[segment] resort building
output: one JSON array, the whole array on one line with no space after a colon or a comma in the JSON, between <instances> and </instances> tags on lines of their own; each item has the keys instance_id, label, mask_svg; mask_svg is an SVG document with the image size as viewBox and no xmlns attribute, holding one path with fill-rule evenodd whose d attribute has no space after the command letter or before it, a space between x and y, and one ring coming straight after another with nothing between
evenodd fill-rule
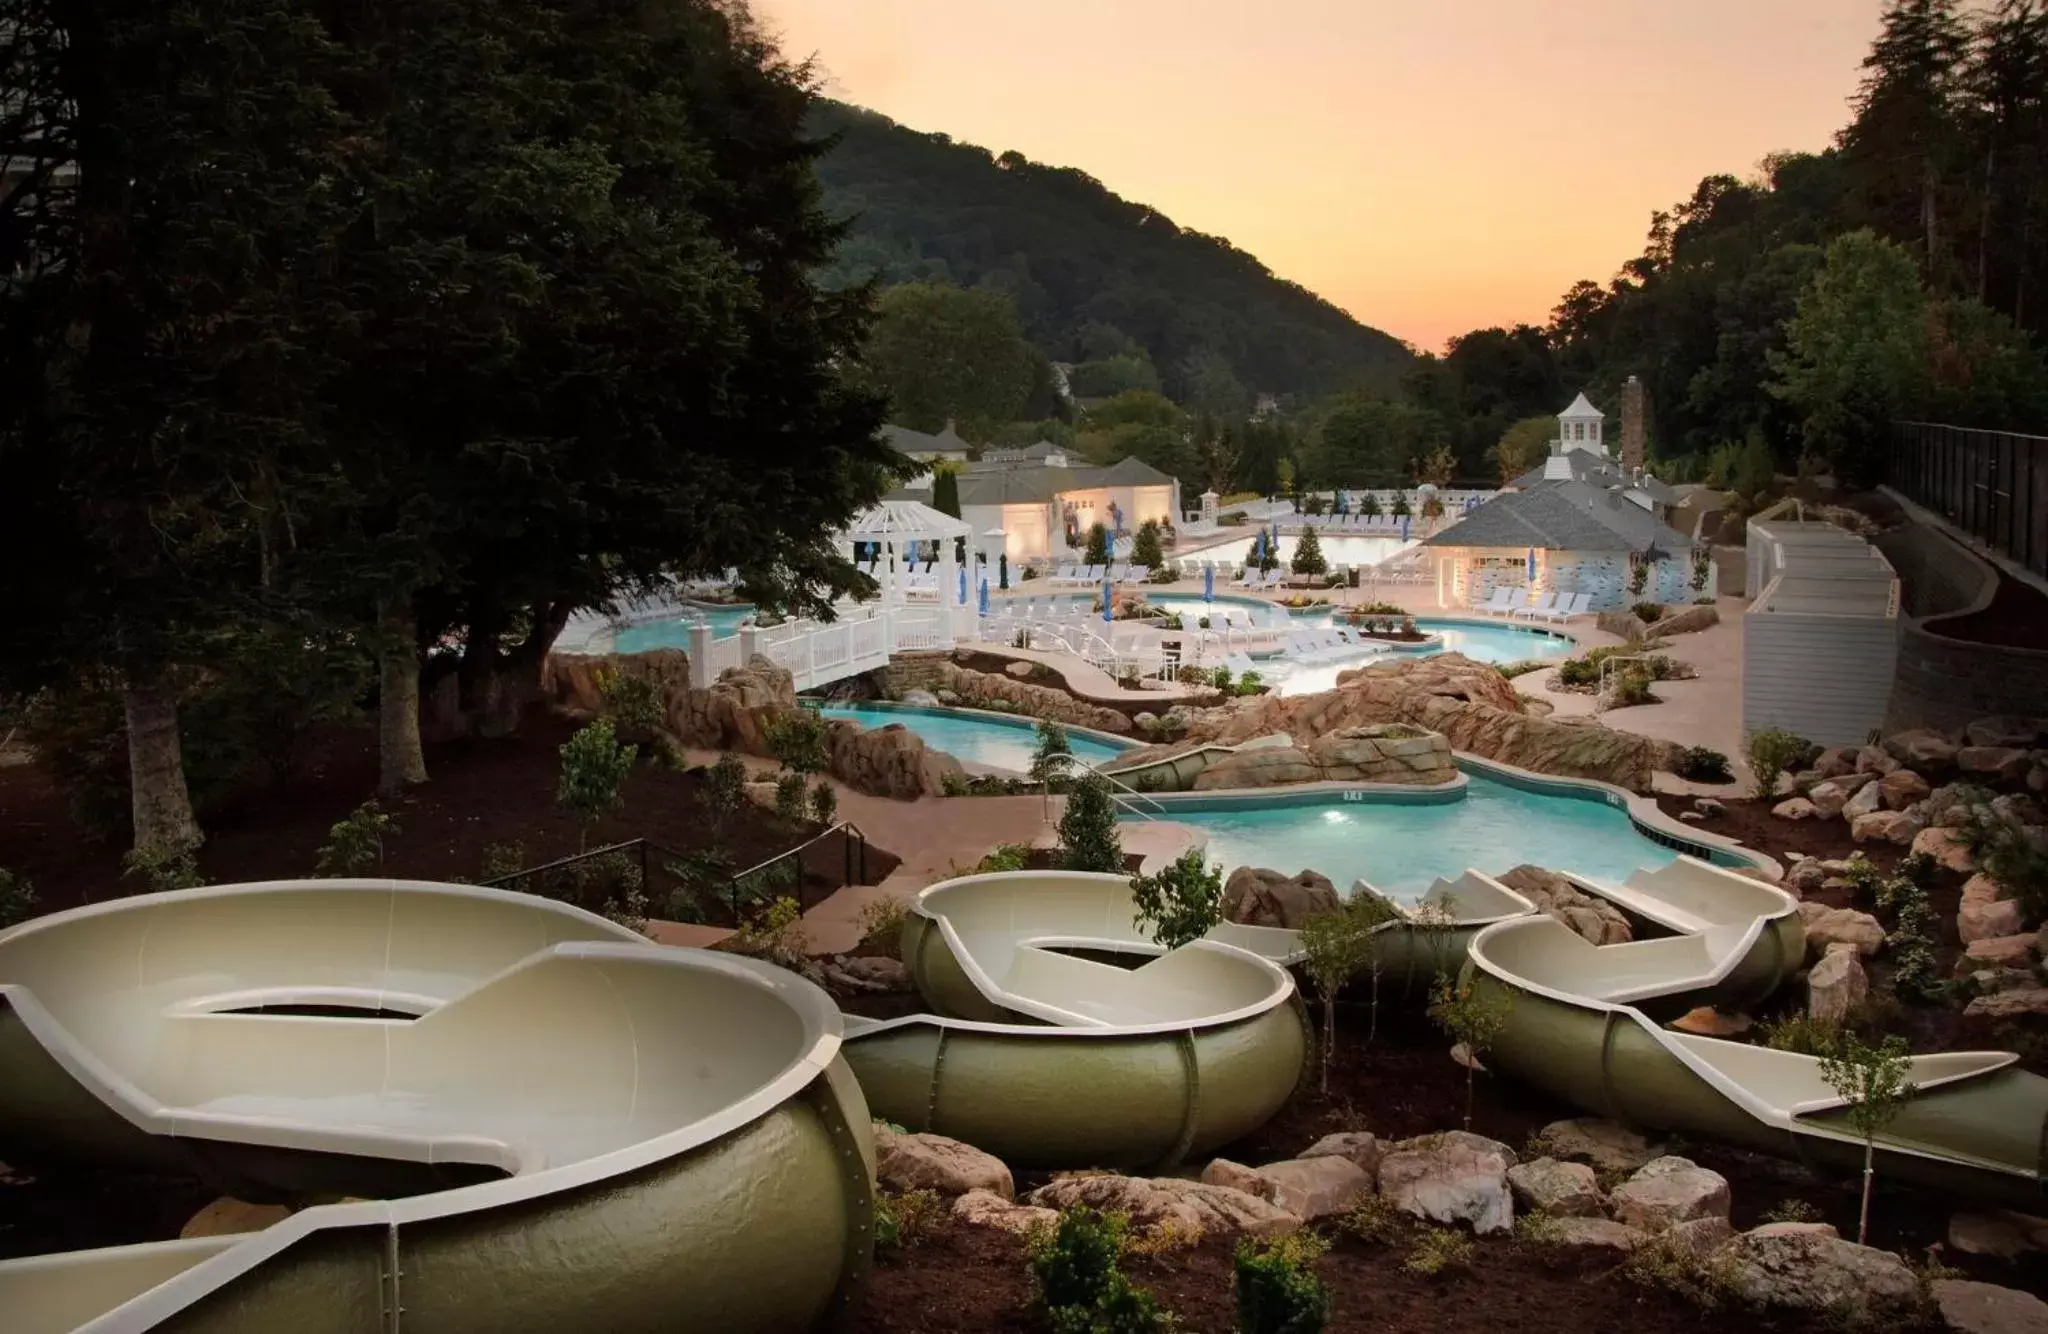
<instances>
[{"instance_id":1,"label":"resort building","mask_svg":"<svg viewBox=\"0 0 2048 1334\"><path fill-rule=\"evenodd\" d=\"M1500 587L1528 588L1530 592L1588 593L1593 610L1615 608L1640 600L1689 603L1700 589L1711 588L1711 570L1694 564L1694 543L1668 525L1668 518L1679 497L1640 467L1626 467L1607 453L1604 414L1580 393L1559 416L1559 433L1544 464L1519 478L1507 489L1422 543L1434 565L1439 593L1445 602L1483 603Z\"/></svg>"},{"instance_id":2,"label":"resort building","mask_svg":"<svg viewBox=\"0 0 2048 1334\"><path fill-rule=\"evenodd\" d=\"M925 462L946 461L964 463L970 458L971 446L955 432L953 421L948 420L938 434L931 434L892 424L882 426L881 433L885 440L900 452L914 459Z\"/></svg>"},{"instance_id":3,"label":"resort building","mask_svg":"<svg viewBox=\"0 0 2048 1334\"><path fill-rule=\"evenodd\" d=\"M1090 527L1099 522L1114 535L1128 538L1148 519L1171 525L1180 511L1180 482L1133 456L1107 466L1090 466L1073 458L1064 448L1042 440L1028 448L988 451L980 461L968 465L958 478L961 517L978 533L1003 532L1003 549L1013 563L1056 558L1085 546ZM914 480L891 498L930 500L933 481L929 475Z\"/></svg>"}]
</instances>

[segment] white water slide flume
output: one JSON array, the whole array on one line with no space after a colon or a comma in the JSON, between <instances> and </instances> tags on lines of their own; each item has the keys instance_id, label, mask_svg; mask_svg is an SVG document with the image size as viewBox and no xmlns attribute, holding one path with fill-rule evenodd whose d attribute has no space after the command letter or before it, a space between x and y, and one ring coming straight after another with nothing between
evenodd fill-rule
<instances>
[{"instance_id":1,"label":"white water slide flume","mask_svg":"<svg viewBox=\"0 0 2048 1334\"><path fill-rule=\"evenodd\" d=\"M379 1327L400 1273L407 1327L445 1332L539 1328L801 1330L818 1324L865 1262L871 1175L866 1106L839 1057L841 1016L822 991L792 974L735 956L654 946L632 931L560 903L467 886L336 880L219 887L126 899L41 918L0 934L0 1149L17 1164L57 1155L199 1176L246 1200L382 1197L306 1208L257 1234L31 1258L0 1265L0 1325L10 1334L121 1329L344 1332Z\"/></svg>"}]
</instances>

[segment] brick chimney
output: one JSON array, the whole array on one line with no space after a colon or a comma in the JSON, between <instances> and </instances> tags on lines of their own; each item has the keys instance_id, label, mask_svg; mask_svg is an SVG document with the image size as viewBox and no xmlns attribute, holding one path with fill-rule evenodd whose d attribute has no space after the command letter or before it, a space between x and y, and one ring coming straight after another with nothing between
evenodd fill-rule
<instances>
[{"instance_id":1,"label":"brick chimney","mask_svg":"<svg viewBox=\"0 0 2048 1334\"><path fill-rule=\"evenodd\" d=\"M1641 469L1645 463L1645 435L1643 387L1636 376L1631 375L1623 387L1621 409L1621 437L1619 461L1624 472Z\"/></svg>"}]
</instances>

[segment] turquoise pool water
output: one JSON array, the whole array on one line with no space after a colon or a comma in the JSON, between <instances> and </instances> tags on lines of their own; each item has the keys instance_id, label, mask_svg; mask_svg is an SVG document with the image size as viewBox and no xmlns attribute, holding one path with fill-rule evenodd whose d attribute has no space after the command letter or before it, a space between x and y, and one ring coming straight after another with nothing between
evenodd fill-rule
<instances>
[{"instance_id":1,"label":"turquoise pool water","mask_svg":"<svg viewBox=\"0 0 2048 1334\"><path fill-rule=\"evenodd\" d=\"M713 626L714 637L721 638L736 634L742 622L755 613L755 607L749 604L725 605L705 604L691 614L629 627L618 634L615 651L622 653L642 652L660 648L688 648L690 626L700 619Z\"/></svg>"},{"instance_id":2,"label":"turquoise pool water","mask_svg":"<svg viewBox=\"0 0 2048 1334\"><path fill-rule=\"evenodd\" d=\"M1497 874L1525 862L1615 880L1638 868L1668 864L1677 853L1637 832L1625 812L1598 802L1533 792L1473 773L1463 800L1439 804L1387 804L1339 799L1303 805L1256 805L1204 810L1172 806L1163 817L1207 831L1209 856L1229 869L1248 864L1292 873L1311 868L1329 877L1343 891L1360 878L1384 890L1419 894L1436 876L1454 877L1469 868Z\"/></svg>"},{"instance_id":3,"label":"turquoise pool water","mask_svg":"<svg viewBox=\"0 0 2048 1334\"><path fill-rule=\"evenodd\" d=\"M1028 771L1036 748L1035 722L958 714L940 710L895 707L883 709L852 704L828 704L821 709L823 716L851 721L873 729L899 722L935 747L966 763L1002 769L1021 774ZM1129 747L1112 744L1072 730L1068 739L1075 754L1088 763L1101 763Z\"/></svg>"},{"instance_id":4,"label":"turquoise pool water","mask_svg":"<svg viewBox=\"0 0 2048 1334\"><path fill-rule=\"evenodd\" d=\"M1443 651L1458 652L1481 662L1506 663L1532 659L1562 658L1574 650L1574 640L1539 627L1509 622L1491 623L1419 616L1418 628L1443 636ZM1285 610L1260 600L1242 597L1226 597L1219 591L1213 606L1199 596L1173 595L1147 597L1150 603L1168 613L1197 619L1220 606L1234 613L1264 609ZM1335 612L1327 608L1287 613L1287 624L1294 629L1328 629L1334 622Z\"/></svg>"}]
</instances>

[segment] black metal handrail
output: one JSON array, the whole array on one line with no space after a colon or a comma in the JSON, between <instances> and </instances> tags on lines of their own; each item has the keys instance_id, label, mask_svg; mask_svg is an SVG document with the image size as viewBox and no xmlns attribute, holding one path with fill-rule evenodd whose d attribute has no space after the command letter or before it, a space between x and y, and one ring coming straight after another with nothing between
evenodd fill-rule
<instances>
[{"instance_id":1,"label":"black metal handrail","mask_svg":"<svg viewBox=\"0 0 2048 1334\"><path fill-rule=\"evenodd\" d=\"M809 849L836 835L842 838L842 867L840 883L834 889L865 882L867 871L867 844L864 834L850 821L840 821L801 844L733 875L728 882L729 905L736 921L742 920L747 889L743 882L754 876L768 877L774 868L796 858L795 896L801 909L807 911L816 905L805 897L802 856Z\"/></svg>"},{"instance_id":2,"label":"black metal handrail","mask_svg":"<svg viewBox=\"0 0 2048 1334\"><path fill-rule=\"evenodd\" d=\"M558 859L479 882L483 887L496 887L617 853L637 853L643 886L649 884L648 852L651 848L658 855L676 857L685 855L646 838L636 838Z\"/></svg>"},{"instance_id":3,"label":"black metal handrail","mask_svg":"<svg viewBox=\"0 0 2048 1334\"><path fill-rule=\"evenodd\" d=\"M1899 493L1939 515L2024 568L2038 574L2048 574L2048 437L1920 422L1897 423L1886 462L1886 481Z\"/></svg>"}]
</instances>

